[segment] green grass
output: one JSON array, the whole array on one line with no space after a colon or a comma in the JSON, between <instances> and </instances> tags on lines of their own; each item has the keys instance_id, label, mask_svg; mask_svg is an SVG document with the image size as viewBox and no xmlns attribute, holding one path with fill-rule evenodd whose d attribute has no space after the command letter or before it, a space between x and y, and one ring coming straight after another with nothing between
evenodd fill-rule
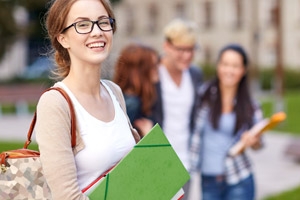
<instances>
[{"instance_id":1,"label":"green grass","mask_svg":"<svg viewBox=\"0 0 300 200\"><path fill-rule=\"evenodd\" d=\"M299 121L300 111L300 91L288 91L283 98L284 102L284 110L287 115L287 119L279 126L274 129L275 130L291 133L295 134L300 136L300 125ZM290 190L277 195L272 196L264 198L264 200L299 200L300 194L300 186ZM262 107L263 112L265 117L270 117L275 111L275 97L270 97L261 101ZM24 142L0 142L0 152L8 150L23 148ZM38 147L36 143L32 143L29 147L29 149L38 150Z\"/></svg>"},{"instance_id":2,"label":"green grass","mask_svg":"<svg viewBox=\"0 0 300 200\"><path fill-rule=\"evenodd\" d=\"M287 112L287 118L285 126L286 129L293 133L296 133L300 135L300 126L299 122L300 110L300 91L296 93L294 93L296 92L287 94L285 100Z\"/></svg>"},{"instance_id":3,"label":"green grass","mask_svg":"<svg viewBox=\"0 0 300 200\"><path fill-rule=\"evenodd\" d=\"M286 92L283 98L284 106L283 105L284 111L287 115L287 117L285 121L277 127L273 129L275 130L290 133L295 135L300 136L300 125L299 121L300 113L300 91L290 91ZM300 186L297 187L279 194L276 194L265 198L262 200L299 200L300 198ZM276 98L272 97L270 97L262 101L262 109L265 117L269 117L275 112L276 104Z\"/></svg>"},{"instance_id":4,"label":"green grass","mask_svg":"<svg viewBox=\"0 0 300 200\"><path fill-rule=\"evenodd\" d=\"M25 142L9 141L4 141L6 142L1 141L0 144L0 152L6 151L9 150L19 149L23 148ZM28 149L34 150L38 150L38 145L36 143L32 142L29 146Z\"/></svg>"},{"instance_id":5,"label":"green grass","mask_svg":"<svg viewBox=\"0 0 300 200\"><path fill-rule=\"evenodd\" d=\"M283 98L284 105L283 103L283 110L287 115L287 117L285 121L275 128L274 129L274 130L291 133L300 136L300 126L299 122L300 110L300 91L287 91ZM265 117L269 117L274 113L276 112L276 98L272 97L271 97L262 101L262 109Z\"/></svg>"},{"instance_id":6,"label":"green grass","mask_svg":"<svg viewBox=\"0 0 300 200\"><path fill-rule=\"evenodd\" d=\"M299 200L300 198L300 186L297 186L299 187L293 189L280 194L267 197L262 200Z\"/></svg>"}]
</instances>

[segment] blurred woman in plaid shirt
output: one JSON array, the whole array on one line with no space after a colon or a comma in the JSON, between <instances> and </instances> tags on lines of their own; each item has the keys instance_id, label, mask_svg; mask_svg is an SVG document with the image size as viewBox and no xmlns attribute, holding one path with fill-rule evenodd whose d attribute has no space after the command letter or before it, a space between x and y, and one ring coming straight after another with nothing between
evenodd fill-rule
<instances>
[{"instance_id":1,"label":"blurred woman in plaid shirt","mask_svg":"<svg viewBox=\"0 0 300 200\"><path fill-rule=\"evenodd\" d=\"M262 145L261 139L250 135L247 131L257 122L262 119L262 113L259 107L251 98L247 83L248 58L245 51L240 45L230 44L222 49L219 54L217 65L217 75L215 79L204 84L199 90L200 96L196 119L196 123L191 142L191 159L192 171L200 170L201 180L202 200L253 200L255 197L255 184L250 161L244 152L234 157L229 156L228 152L231 147L240 139L245 142L247 147L251 147L258 150Z\"/></svg>"}]
</instances>

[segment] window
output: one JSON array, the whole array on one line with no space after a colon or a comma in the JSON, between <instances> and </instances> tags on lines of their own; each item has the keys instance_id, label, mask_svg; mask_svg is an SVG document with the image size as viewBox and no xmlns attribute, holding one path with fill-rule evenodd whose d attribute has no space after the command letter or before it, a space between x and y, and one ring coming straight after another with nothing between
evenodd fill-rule
<instances>
[{"instance_id":1,"label":"window","mask_svg":"<svg viewBox=\"0 0 300 200\"><path fill-rule=\"evenodd\" d=\"M207 29L211 28L213 24L212 19L212 12L213 6L211 1L205 1L203 5L204 21L204 27Z\"/></svg>"},{"instance_id":2,"label":"window","mask_svg":"<svg viewBox=\"0 0 300 200\"><path fill-rule=\"evenodd\" d=\"M185 4L180 2L180 3L175 4L175 13L176 11L175 16L178 17L184 18L186 17L185 8Z\"/></svg>"},{"instance_id":3,"label":"window","mask_svg":"<svg viewBox=\"0 0 300 200\"><path fill-rule=\"evenodd\" d=\"M243 5L242 0L234 0L235 14L235 20L234 27L237 29L241 29L243 25L243 15L242 17L243 9Z\"/></svg>"},{"instance_id":4,"label":"window","mask_svg":"<svg viewBox=\"0 0 300 200\"><path fill-rule=\"evenodd\" d=\"M131 5L127 5L125 8L127 16L126 19L126 23L125 21L126 26L125 30L128 36L132 35L135 31L135 27L136 29L135 24L136 24L135 22L135 18L134 13L135 13L132 6Z\"/></svg>"},{"instance_id":5,"label":"window","mask_svg":"<svg viewBox=\"0 0 300 200\"><path fill-rule=\"evenodd\" d=\"M148 11L149 15L148 20L148 33L155 33L157 32L159 15L158 10L158 8L156 4L155 3L151 3L149 6Z\"/></svg>"},{"instance_id":6,"label":"window","mask_svg":"<svg viewBox=\"0 0 300 200\"><path fill-rule=\"evenodd\" d=\"M279 7L278 3L274 3L271 7L270 12L269 23L272 27L276 27L277 26L279 21L278 22L279 18Z\"/></svg>"}]
</instances>

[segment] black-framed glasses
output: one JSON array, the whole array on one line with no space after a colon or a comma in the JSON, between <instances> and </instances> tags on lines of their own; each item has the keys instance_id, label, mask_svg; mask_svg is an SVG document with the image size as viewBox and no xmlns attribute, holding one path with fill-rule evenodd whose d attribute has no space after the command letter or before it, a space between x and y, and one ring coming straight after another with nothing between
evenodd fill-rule
<instances>
[{"instance_id":1,"label":"black-framed glasses","mask_svg":"<svg viewBox=\"0 0 300 200\"><path fill-rule=\"evenodd\" d=\"M100 30L105 31L110 31L114 29L115 21L115 19L108 17L103 17L96 21L86 20L76 22L67 27L63 29L62 33L63 33L67 30L73 26L74 26L75 29L77 33L82 34L86 34L91 33L93 29L95 24L99 27Z\"/></svg>"},{"instance_id":2,"label":"black-framed glasses","mask_svg":"<svg viewBox=\"0 0 300 200\"><path fill-rule=\"evenodd\" d=\"M189 53L193 53L197 48L197 47L196 45L189 47L181 47L174 45L172 41L169 39L167 39L168 42L173 49L180 53L189 52Z\"/></svg>"}]
</instances>

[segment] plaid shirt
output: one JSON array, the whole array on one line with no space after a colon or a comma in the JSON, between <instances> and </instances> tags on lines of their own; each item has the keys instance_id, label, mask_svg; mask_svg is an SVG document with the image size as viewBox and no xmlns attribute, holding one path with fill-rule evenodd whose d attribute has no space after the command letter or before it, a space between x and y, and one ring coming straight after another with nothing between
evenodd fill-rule
<instances>
[{"instance_id":1,"label":"plaid shirt","mask_svg":"<svg viewBox=\"0 0 300 200\"><path fill-rule=\"evenodd\" d=\"M205 122L207 121L207 117L209 112L209 107L204 107L200 109L196 115L195 126L191 139L190 144L190 154L191 168L189 169L190 173L201 170L200 169L202 155L201 148L201 138L203 133ZM224 162L225 168L225 172L226 180L228 184L235 184L248 177L252 173L252 169L250 161L244 151L243 153L234 157L227 155ZM248 130L245 128L243 128L234 136L232 144L230 144L228 150L238 141L245 130ZM256 109L254 115L254 121L256 122L262 119L262 113L260 109Z\"/></svg>"}]
</instances>

